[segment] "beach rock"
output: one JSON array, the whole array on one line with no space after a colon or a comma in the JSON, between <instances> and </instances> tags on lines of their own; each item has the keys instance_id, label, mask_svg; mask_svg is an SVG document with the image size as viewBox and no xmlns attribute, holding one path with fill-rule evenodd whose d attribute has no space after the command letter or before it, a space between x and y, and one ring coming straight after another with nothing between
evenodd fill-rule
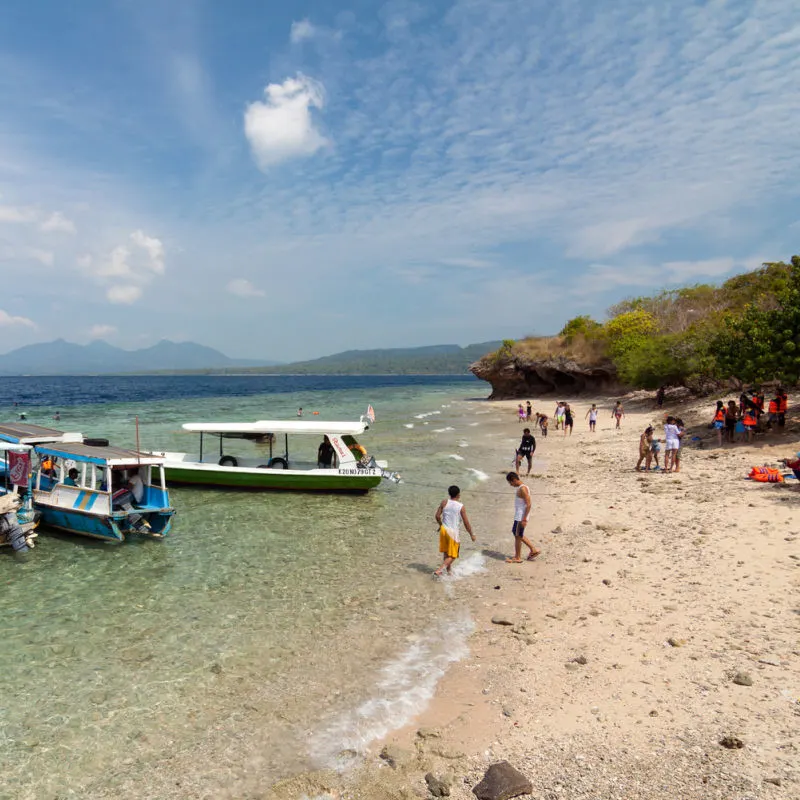
<instances>
[{"instance_id":1,"label":"beach rock","mask_svg":"<svg viewBox=\"0 0 800 800\"><path fill-rule=\"evenodd\" d=\"M553 534L561 534L563 531L562 527L560 525L555 528L552 531Z\"/></svg>"},{"instance_id":2,"label":"beach rock","mask_svg":"<svg viewBox=\"0 0 800 800\"><path fill-rule=\"evenodd\" d=\"M666 640L668 645L675 648L684 646L686 643L686 639L679 639L674 637L670 637Z\"/></svg>"},{"instance_id":3,"label":"beach rock","mask_svg":"<svg viewBox=\"0 0 800 800\"><path fill-rule=\"evenodd\" d=\"M603 579L602 582L605 586L611 586L611 581L608 579Z\"/></svg>"},{"instance_id":4,"label":"beach rock","mask_svg":"<svg viewBox=\"0 0 800 800\"><path fill-rule=\"evenodd\" d=\"M210 667L210 671L214 674L218 675L222 673L223 669L221 665L218 663L213 663Z\"/></svg>"},{"instance_id":5,"label":"beach rock","mask_svg":"<svg viewBox=\"0 0 800 800\"><path fill-rule=\"evenodd\" d=\"M763 779L764 784L765 783L780 787L782 785L782 781L780 777L767 777Z\"/></svg>"},{"instance_id":6,"label":"beach rock","mask_svg":"<svg viewBox=\"0 0 800 800\"><path fill-rule=\"evenodd\" d=\"M496 625L503 626L514 626L515 623L507 617L503 615L496 615L491 618L491 622Z\"/></svg>"},{"instance_id":7,"label":"beach rock","mask_svg":"<svg viewBox=\"0 0 800 800\"><path fill-rule=\"evenodd\" d=\"M573 662L579 665L585 665L588 663L588 659L584 655L580 655L573 659Z\"/></svg>"},{"instance_id":8,"label":"beach rock","mask_svg":"<svg viewBox=\"0 0 800 800\"><path fill-rule=\"evenodd\" d=\"M395 769L407 758L409 754L401 748L390 744L383 747L379 754L379 758L385 762L391 767Z\"/></svg>"},{"instance_id":9,"label":"beach rock","mask_svg":"<svg viewBox=\"0 0 800 800\"><path fill-rule=\"evenodd\" d=\"M744 686L753 686L753 680L749 673L741 671L735 674L733 678L733 683L737 685Z\"/></svg>"},{"instance_id":10,"label":"beach rock","mask_svg":"<svg viewBox=\"0 0 800 800\"><path fill-rule=\"evenodd\" d=\"M478 800L505 800L527 794L532 794L533 790L532 784L525 776L506 761L502 761L492 765L488 768L482 780L472 790Z\"/></svg>"},{"instance_id":11,"label":"beach rock","mask_svg":"<svg viewBox=\"0 0 800 800\"><path fill-rule=\"evenodd\" d=\"M441 733L438 729L426 728L420 728L417 732L417 737L424 740L428 739L437 738L441 738Z\"/></svg>"},{"instance_id":12,"label":"beach rock","mask_svg":"<svg viewBox=\"0 0 800 800\"><path fill-rule=\"evenodd\" d=\"M450 796L450 786L448 782L435 776L429 772L424 777L426 783L430 794L434 797L443 797Z\"/></svg>"},{"instance_id":13,"label":"beach rock","mask_svg":"<svg viewBox=\"0 0 800 800\"><path fill-rule=\"evenodd\" d=\"M586 526L592 526L593 524L591 520L587 519L583 521L582 524Z\"/></svg>"},{"instance_id":14,"label":"beach rock","mask_svg":"<svg viewBox=\"0 0 800 800\"><path fill-rule=\"evenodd\" d=\"M739 738L735 736L730 735L726 735L719 740L719 744L723 747L727 749L742 749L744 745L743 741Z\"/></svg>"},{"instance_id":15,"label":"beach rock","mask_svg":"<svg viewBox=\"0 0 800 800\"><path fill-rule=\"evenodd\" d=\"M760 664L772 666L776 667L780 667L781 663L778 659L770 657L766 657L758 660L759 665Z\"/></svg>"}]
</instances>

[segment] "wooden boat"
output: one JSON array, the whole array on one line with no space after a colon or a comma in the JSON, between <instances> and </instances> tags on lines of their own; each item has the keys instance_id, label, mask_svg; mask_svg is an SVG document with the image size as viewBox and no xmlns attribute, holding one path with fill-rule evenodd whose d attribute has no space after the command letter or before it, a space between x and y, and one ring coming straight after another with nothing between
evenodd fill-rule
<instances>
[{"instance_id":1,"label":"wooden boat","mask_svg":"<svg viewBox=\"0 0 800 800\"><path fill-rule=\"evenodd\" d=\"M371 458L355 438L370 427L364 418L357 422L296 420L292 421L264 420L252 423L189 423L182 426L185 431L199 435L199 450L197 455L174 452L162 452L157 454L165 459L165 472L169 484L257 490L286 490L332 492L365 492L379 485L384 478L398 481L400 476L386 471L387 464ZM289 449L289 436L311 439L304 451L300 446L298 458ZM318 462L318 445L327 439L332 452L329 463ZM250 444L249 453L241 454L242 448L233 444L244 440Z\"/></svg>"},{"instance_id":2,"label":"wooden boat","mask_svg":"<svg viewBox=\"0 0 800 800\"><path fill-rule=\"evenodd\" d=\"M42 526L76 534L120 543L131 533L157 538L165 537L171 528L174 509L170 506L164 471L164 460L151 454L107 446L92 446L81 443L65 442L37 445L35 451L38 462L34 469L31 491L34 509L40 514Z\"/></svg>"}]
</instances>

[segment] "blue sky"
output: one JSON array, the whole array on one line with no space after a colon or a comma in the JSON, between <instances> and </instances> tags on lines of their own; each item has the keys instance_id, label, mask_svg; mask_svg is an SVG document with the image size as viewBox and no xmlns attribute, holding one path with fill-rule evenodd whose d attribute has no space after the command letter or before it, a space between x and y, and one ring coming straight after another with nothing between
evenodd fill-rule
<instances>
[{"instance_id":1,"label":"blue sky","mask_svg":"<svg viewBox=\"0 0 800 800\"><path fill-rule=\"evenodd\" d=\"M81 0L8 0L0 5L0 304L0 351L61 336L76 342L99 338L130 349L164 338L198 341L235 356L292 360L356 348L471 342L556 331L571 315L602 312L622 296L723 277L800 251L800 9L794 0L643 3L633 0L458 0L454 2L329 2L282 4L268 0Z\"/></svg>"}]
</instances>

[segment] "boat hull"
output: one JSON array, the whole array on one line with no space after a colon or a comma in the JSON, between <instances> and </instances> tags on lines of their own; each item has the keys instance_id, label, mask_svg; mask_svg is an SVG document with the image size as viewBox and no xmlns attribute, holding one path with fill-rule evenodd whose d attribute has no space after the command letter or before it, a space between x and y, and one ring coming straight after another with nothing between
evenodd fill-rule
<instances>
[{"instance_id":1,"label":"boat hull","mask_svg":"<svg viewBox=\"0 0 800 800\"><path fill-rule=\"evenodd\" d=\"M41 514L40 520L42 526L68 533L113 542L123 542L127 535L133 534L156 538L162 538L168 534L172 525L173 511L149 512L137 509L137 513L147 520L153 530L147 534L139 534L131 528L124 515L96 515L75 510L37 504L36 508Z\"/></svg>"},{"instance_id":2,"label":"boat hull","mask_svg":"<svg viewBox=\"0 0 800 800\"><path fill-rule=\"evenodd\" d=\"M376 470L354 470L349 474L334 472L306 472L276 469L250 470L233 468L166 464L164 469L168 484L209 488L242 489L246 490L363 493L378 486L382 480L380 472Z\"/></svg>"}]
</instances>

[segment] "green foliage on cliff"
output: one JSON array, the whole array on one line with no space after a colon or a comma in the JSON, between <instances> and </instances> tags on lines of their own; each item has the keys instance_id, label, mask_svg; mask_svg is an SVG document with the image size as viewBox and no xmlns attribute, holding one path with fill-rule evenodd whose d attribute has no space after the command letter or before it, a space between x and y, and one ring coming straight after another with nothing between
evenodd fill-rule
<instances>
[{"instance_id":1,"label":"green foliage on cliff","mask_svg":"<svg viewBox=\"0 0 800 800\"><path fill-rule=\"evenodd\" d=\"M711 381L733 378L748 383L758 383L773 380L796 384L800 379L800 256L793 256L790 262L766 262L757 270L732 277L719 286L701 284L625 300L609 308L607 321L602 324L585 315L567 321L558 337L517 342L512 353L533 358L568 357L590 366L611 362L623 384L644 388L655 388L662 384L702 385Z\"/></svg>"}]
</instances>

